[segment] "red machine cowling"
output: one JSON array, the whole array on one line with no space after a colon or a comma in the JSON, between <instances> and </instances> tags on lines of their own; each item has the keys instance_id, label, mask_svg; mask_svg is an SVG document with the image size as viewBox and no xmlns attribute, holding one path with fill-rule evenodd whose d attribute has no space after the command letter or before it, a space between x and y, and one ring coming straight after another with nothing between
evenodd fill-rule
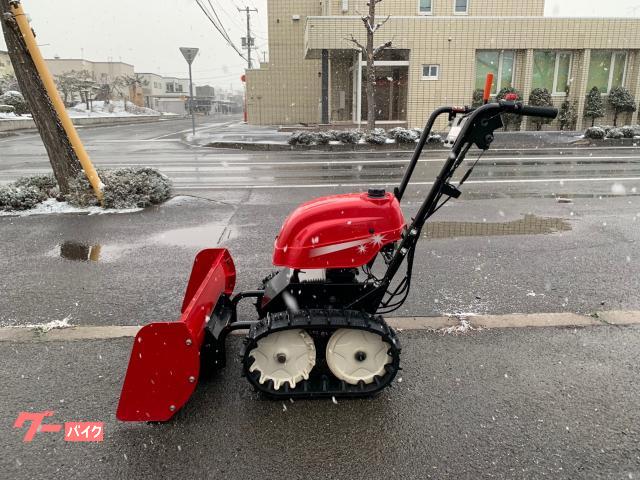
<instances>
[{"instance_id":1,"label":"red machine cowling","mask_svg":"<svg viewBox=\"0 0 640 480\"><path fill-rule=\"evenodd\" d=\"M355 268L364 265L373 259L384 245L400 240L405 223L403 215L396 197L389 193L377 197L367 193L358 193L324 197L302 204L286 220L275 243L273 258L273 265L297 269Z\"/></svg>"}]
</instances>

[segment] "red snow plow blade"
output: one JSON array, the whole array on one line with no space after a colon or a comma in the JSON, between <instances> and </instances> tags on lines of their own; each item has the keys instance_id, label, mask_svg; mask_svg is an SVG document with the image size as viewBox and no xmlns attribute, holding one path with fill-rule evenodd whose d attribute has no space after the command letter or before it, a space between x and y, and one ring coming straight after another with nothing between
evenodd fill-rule
<instances>
[{"instance_id":1,"label":"red snow plow blade","mask_svg":"<svg viewBox=\"0 0 640 480\"><path fill-rule=\"evenodd\" d=\"M229 295L233 292L236 275L232 258L226 249L208 249L197 253L182 306L182 315L178 322L157 322L146 325L136 335L116 414L120 421L167 421L187 402L195 389L200 371L200 352L204 337L207 318L223 293Z\"/></svg>"}]
</instances>

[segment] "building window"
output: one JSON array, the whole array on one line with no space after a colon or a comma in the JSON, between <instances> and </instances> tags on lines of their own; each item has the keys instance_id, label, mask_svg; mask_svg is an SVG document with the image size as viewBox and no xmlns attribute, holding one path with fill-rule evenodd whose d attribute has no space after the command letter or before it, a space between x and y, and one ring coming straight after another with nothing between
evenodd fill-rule
<instances>
[{"instance_id":1,"label":"building window","mask_svg":"<svg viewBox=\"0 0 640 480\"><path fill-rule=\"evenodd\" d=\"M625 80L627 56L626 52L603 50L592 50L590 64L589 68L588 85L589 90L595 86L603 93L609 93L612 89L623 85Z\"/></svg>"},{"instance_id":2,"label":"building window","mask_svg":"<svg viewBox=\"0 0 640 480\"><path fill-rule=\"evenodd\" d=\"M551 93L557 95L565 94L568 86L572 57L570 52L542 51L535 51L533 61L533 73L532 84L533 88L545 88Z\"/></svg>"},{"instance_id":3,"label":"building window","mask_svg":"<svg viewBox=\"0 0 640 480\"><path fill-rule=\"evenodd\" d=\"M469 0L454 0L454 14L467 14L468 12L468 8Z\"/></svg>"},{"instance_id":4,"label":"building window","mask_svg":"<svg viewBox=\"0 0 640 480\"><path fill-rule=\"evenodd\" d=\"M476 73L475 88L482 90L484 87L487 73L493 73L494 77L491 93L496 94L500 89L513 86L513 82L515 67L515 51L476 51Z\"/></svg>"},{"instance_id":5,"label":"building window","mask_svg":"<svg viewBox=\"0 0 640 480\"><path fill-rule=\"evenodd\" d=\"M439 65L433 64L428 65L422 65L422 80L439 80Z\"/></svg>"},{"instance_id":6,"label":"building window","mask_svg":"<svg viewBox=\"0 0 640 480\"><path fill-rule=\"evenodd\" d=\"M419 0L419 14L424 15L428 15L432 14L432 0Z\"/></svg>"}]
</instances>

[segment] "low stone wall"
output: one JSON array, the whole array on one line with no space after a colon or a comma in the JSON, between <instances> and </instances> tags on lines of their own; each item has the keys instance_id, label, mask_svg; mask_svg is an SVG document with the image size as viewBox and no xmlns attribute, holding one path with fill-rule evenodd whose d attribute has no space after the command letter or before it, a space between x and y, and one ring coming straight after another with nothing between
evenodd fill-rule
<instances>
[{"instance_id":1,"label":"low stone wall","mask_svg":"<svg viewBox=\"0 0 640 480\"><path fill-rule=\"evenodd\" d=\"M160 120L161 116L152 116L134 116L112 117L90 117L72 118L73 124L77 126L95 126L120 125L156 122ZM36 129L33 119L26 118L22 119L18 118L9 120L6 119L0 120L0 132L9 132L28 129Z\"/></svg>"}]
</instances>

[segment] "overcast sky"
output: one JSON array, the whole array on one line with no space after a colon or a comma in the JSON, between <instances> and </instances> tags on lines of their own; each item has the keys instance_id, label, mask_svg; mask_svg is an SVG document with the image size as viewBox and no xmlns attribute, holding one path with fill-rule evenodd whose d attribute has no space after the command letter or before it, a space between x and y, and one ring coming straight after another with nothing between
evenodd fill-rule
<instances>
[{"instance_id":1,"label":"overcast sky","mask_svg":"<svg viewBox=\"0 0 640 480\"><path fill-rule=\"evenodd\" d=\"M172 76L186 76L186 64L178 50L178 46L192 46L201 48L201 53L194 63L194 79L201 84L207 83L221 87L240 87L239 77L245 64L232 49L226 46L193 0L67 0L63 1L41 0L23 0L23 6L32 18L32 25L37 34L46 59L58 54L64 58L81 58L100 61L111 59L134 64L137 72L151 72ZM266 0L210 0L233 38L239 45L239 38L245 34L246 17L236 9L247 5L259 10L252 23L260 58L267 49ZM603 0L546 0L546 16L603 16L605 8ZM640 17L640 0L610 0L606 5L606 16ZM6 49L3 41L0 37L0 49Z\"/></svg>"}]
</instances>

